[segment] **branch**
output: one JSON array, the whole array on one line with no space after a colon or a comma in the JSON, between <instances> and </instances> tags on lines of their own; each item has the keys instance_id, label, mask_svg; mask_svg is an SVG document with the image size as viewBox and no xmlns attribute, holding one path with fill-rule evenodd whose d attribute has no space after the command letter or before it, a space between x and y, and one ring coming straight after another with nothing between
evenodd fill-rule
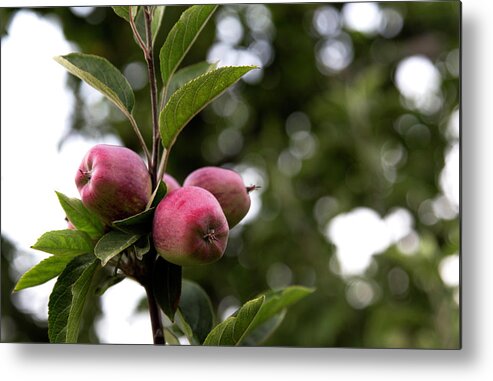
<instances>
[{"instance_id":1,"label":"branch","mask_svg":"<svg viewBox=\"0 0 493 381\"><path fill-rule=\"evenodd\" d=\"M152 14L149 7L147 5L144 9L146 33L147 49L146 59L147 63L150 87L150 91L152 115L153 139L152 152L152 165L151 174L153 177L153 182L154 186L157 186L160 180L157 176L157 169L159 153L160 137L159 130L158 107L158 94L154 60L151 24L152 20Z\"/></svg>"}]
</instances>

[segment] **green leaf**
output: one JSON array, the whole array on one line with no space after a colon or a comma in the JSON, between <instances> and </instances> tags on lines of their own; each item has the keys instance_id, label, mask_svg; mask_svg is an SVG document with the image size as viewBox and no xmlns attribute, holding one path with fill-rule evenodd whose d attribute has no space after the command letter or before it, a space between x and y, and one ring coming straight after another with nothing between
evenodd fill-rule
<instances>
[{"instance_id":1,"label":"green leaf","mask_svg":"<svg viewBox=\"0 0 493 381\"><path fill-rule=\"evenodd\" d=\"M154 196L151 204L151 208L156 207L165 196L167 193L167 187L165 182L164 181L160 181L160 182Z\"/></svg>"},{"instance_id":2,"label":"green leaf","mask_svg":"<svg viewBox=\"0 0 493 381\"><path fill-rule=\"evenodd\" d=\"M154 213L154 207L127 218L126 219L114 221L113 224L118 229L128 233L143 234L150 231L152 224L153 217Z\"/></svg>"},{"instance_id":3,"label":"green leaf","mask_svg":"<svg viewBox=\"0 0 493 381\"><path fill-rule=\"evenodd\" d=\"M166 328L164 328L164 332L165 342L169 345L181 345L178 339L170 329Z\"/></svg>"},{"instance_id":4,"label":"green leaf","mask_svg":"<svg viewBox=\"0 0 493 381\"><path fill-rule=\"evenodd\" d=\"M96 288L95 290L95 294L99 296L103 295L106 291L106 290L115 285L119 283L126 278L125 275L121 274L111 274L103 279Z\"/></svg>"},{"instance_id":5,"label":"green leaf","mask_svg":"<svg viewBox=\"0 0 493 381\"><path fill-rule=\"evenodd\" d=\"M194 336L194 333L192 329L184 317L180 309L181 308L178 308L175 315L175 325L172 327L177 330L181 331L188 339L191 345L199 343L198 342Z\"/></svg>"},{"instance_id":6,"label":"green leaf","mask_svg":"<svg viewBox=\"0 0 493 381\"><path fill-rule=\"evenodd\" d=\"M264 294L265 296L265 301L254 322L254 327L258 327L277 314L281 312L285 308L293 304L299 300L311 294L315 289L299 286L291 286L278 291L270 291Z\"/></svg>"},{"instance_id":7,"label":"green leaf","mask_svg":"<svg viewBox=\"0 0 493 381\"><path fill-rule=\"evenodd\" d=\"M209 333L204 342L204 345L236 345L240 343L245 335L252 329L251 325L258 313L264 301L265 297L263 295L247 302L232 316L228 317L226 320L219 324Z\"/></svg>"},{"instance_id":8,"label":"green leaf","mask_svg":"<svg viewBox=\"0 0 493 381\"><path fill-rule=\"evenodd\" d=\"M112 6L113 9L116 14L120 17L124 19L128 22L130 22L129 10L129 6ZM133 11L134 13L134 18L135 16L135 11Z\"/></svg>"},{"instance_id":9,"label":"green leaf","mask_svg":"<svg viewBox=\"0 0 493 381\"><path fill-rule=\"evenodd\" d=\"M79 199L74 198L70 198L59 192L56 192L58 198L61 205L65 212L68 219L77 229L86 233L93 239L99 239L104 233L104 224L97 215L87 209Z\"/></svg>"},{"instance_id":10,"label":"green leaf","mask_svg":"<svg viewBox=\"0 0 493 381\"><path fill-rule=\"evenodd\" d=\"M279 313L268 320L264 323L252 330L245 338L241 344L247 346L256 346L260 345L279 327L283 320L286 314L286 308Z\"/></svg>"},{"instance_id":11,"label":"green leaf","mask_svg":"<svg viewBox=\"0 0 493 381\"><path fill-rule=\"evenodd\" d=\"M114 230L109 232L100 239L97 243L94 249L94 253L96 257L100 259L102 266L105 266L109 260L130 246L138 240L140 236L139 234L134 234L122 232Z\"/></svg>"},{"instance_id":12,"label":"green leaf","mask_svg":"<svg viewBox=\"0 0 493 381\"><path fill-rule=\"evenodd\" d=\"M57 230L44 233L31 248L56 255L77 255L89 253L92 253L94 245L89 236L84 232L76 230L64 229L66 230Z\"/></svg>"},{"instance_id":13,"label":"green leaf","mask_svg":"<svg viewBox=\"0 0 493 381\"><path fill-rule=\"evenodd\" d=\"M163 259L162 257L158 256L154 264L153 279L153 287L154 295L158 303L162 310L173 323L174 320L174 316L178 306L181 293L182 277L182 268Z\"/></svg>"},{"instance_id":14,"label":"green leaf","mask_svg":"<svg viewBox=\"0 0 493 381\"><path fill-rule=\"evenodd\" d=\"M89 254L75 257L65 268L59 277L54 287L49 299L48 312L48 334L51 343L76 343L78 336L80 323L83 309L93 276L99 266L94 256Z\"/></svg>"},{"instance_id":15,"label":"green leaf","mask_svg":"<svg viewBox=\"0 0 493 381\"><path fill-rule=\"evenodd\" d=\"M145 17L144 10L142 6L133 6L132 13L134 15L135 23L136 28L139 35L144 42L145 44L146 38L146 32ZM138 42L135 36L134 37L134 38L137 44L138 44Z\"/></svg>"},{"instance_id":16,"label":"green leaf","mask_svg":"<svg viewBox=\"0 0 493 381\"><path fill-rule=\"evenodd\" d=\"M152 41L154 46L154 44L160 29L164 15L165 11L165 6L155 6L153 12L153 14L151 24Z\"/></svg>"},{"instance_id":17,"label":"green leaf","mask_svg":"<svg viewBox=\"0 0 493 381\"><path fill-rule=\"evenodd\" d=\"M180 132L189 121L206 106L244 75L255 67L253 66L241 66L237 67L223 67L206 73L187 83L173 94L160 114L159 123L162 142L165 148L170 149Z\"/></svg>"},{"instance_id":18,"label":"green leaf","mask_svg":"<svg viewBox=\"0 0 493 381\"><path fill-rule=\"evenodd\" d=\"M135 99L132 89L128 81L119 70L104 58L94 55L79 53L71 53L64 56L58 56L53 58L59 63L66 68L69 72L87 83L99 91L113 102L125 115L130 116L134 107Z\"/></svg>"},{"instance_id":19,"label":"green leaf","mask_svg":"<svg viewBox=\"0 0 493 381\"><path fill-rule=\"evenodd\" d=\"M150 234L146 234L137 241L134 245L134 249L136 257L140 260L142 260L143 256L149 252L151 248L150 239Z\"/></svg>"},{"instance_id":20,"label":"green leaf","mask_svg":"<svg viewBox=\"0 0 493 381\"><path fill-rule=\"evenodd\" d=\"M253 340L260 337L262 333L272 333L268 330L276 328L276 324L280 324L280 321L269 321L272 319L282 319L282 317L276 317L276 315L283 314L285 308L313 292L315 290L304 287L298 286L292 286L285 289L277 291L270 291L246 303L234 314L218 325L212 330L204 341L204 345L239 345L243 343L250 334L254 335ZM261 329L257 333L256 329Z\"/></svg>"},{"instance_id":21,"label":"green leaf","mask_svg":"<svg viewBox=\"0 0 493 381\"><path fill-rule=\"evenodd\" d=\"M179 310L183 319L183 322L178 321L179 326L184 322L189 326L182 330L187 336L191 343L202 344L205 339L212 328L214 323L214 313L212 304L206 292L196 283L188 280L183 280L181 296L179 304ZM189 334L191 330L192 335Z\"/></svg>"},{"instance_id":22,"label":"green leaf","mask_svg":"<svg viewBox=\"0 0 493 381\"><path fill-rule=\"evenodd\" d=\"M13 291L19 291L23 289L36 286L44 283L52 279L60 274L66 266L74 257L73 255L63 255L61 256L51 256L43 260L22 275L15 287Z\"/></svg>"},{"instance_id":23,"label":"green leaf","mask_svg":"<svg viewBox=\"0 0 493 381\"><path fill-rule=\"evenodd\" d=\"M211 16L217 7L217 5L195 5L183 12L180 18L170 31L165 42L162 47L159 54L161 74L164 86L166 88L172 76L200 33Z\"/></svg>"},{"instance_id":24,"label":"green leaf","mask_svg":"<svg viewBox=\"0 0 493 381\"><path fill-rule=\"evenodd\" d=\"M217 64L211 64L205 61L204 61L186 67L176 72L172 78L169 84L168 89L168 96L171 96L177 89L181 87L188 82L205 73L212 70L216 70Z\"/></svg>"}]
</instances>

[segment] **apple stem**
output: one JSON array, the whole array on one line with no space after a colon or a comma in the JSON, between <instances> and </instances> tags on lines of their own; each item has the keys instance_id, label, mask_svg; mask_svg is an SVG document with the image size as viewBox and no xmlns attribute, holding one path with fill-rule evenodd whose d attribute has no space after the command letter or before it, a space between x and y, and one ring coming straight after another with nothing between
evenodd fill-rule
<instances>
[{"instance_id":1,"label":"apple stem","mask_svg":"<svg viewBox=\"0 0 493 381\"><path fill-rule=\"evenodd\" d=\"M79 168L80 173L82 174L87 181L91 179L91 171L83 171L83 170Z\"/></svg>"},{"instance_id":2,"label":"apple stem","mask_svg":"<svg viewBox=\"0 0 493 381\"><path fill-rule=\"evenodd\" d=\"M253 191L261 188L261 186L257 185L249 185L251 186L247 186L246 189L247 193L249 193Z\"/></svg>"}]
</instances>

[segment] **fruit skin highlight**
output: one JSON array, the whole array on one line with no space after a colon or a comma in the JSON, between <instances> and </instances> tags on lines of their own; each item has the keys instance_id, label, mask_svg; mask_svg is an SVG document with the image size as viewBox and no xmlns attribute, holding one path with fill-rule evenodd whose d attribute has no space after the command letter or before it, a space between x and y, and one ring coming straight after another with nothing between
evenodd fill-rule
<instances>
[{"instance_id":1,"label":"fruit skin highlight","mask_svg":"<svg viewBox=\"0 0 493 381\"><path fill-rule=\"evenodd\" d=\"M229 231L227 221L219 203L213 195L205 189L193 186L185 186L169 193L158 205L155 212L153 222L153 242L158 254L171 263L182 266L206 264L212 263L220 259L223 255L227 245Z\"/></svg>"},{"instance_id":2,"label":"fruit skin highlight","mask_svg":"<svg viewBox=\"0 0 493 381\"><path fill-rule=\"evenodd\" d=\"M77 172L75 182L81 196L82 203L89 209L96 213L107 223L129 217L143 211L151 196L152 188L150 175L144 162L138 154L125 147L110 145L100 144L91 148L85 156Z\"/></svg>"},{"instance_id":3,"label":"fruit skin highlight","mask_svg":"<svg viewBox=\"0 0 493 381\"><path fill-rule=\"evenodd\" d=\"M256 187L251 187L247 189L240 175L235 171L218 167L204 167L194 171L188 175L184 182L184 186L197 186L206 189L214 195L220 204L227 219L228 223L230 229L239 223L245 216L249 210L251 202L248 191Z\"/></svg>"}]
</instances>

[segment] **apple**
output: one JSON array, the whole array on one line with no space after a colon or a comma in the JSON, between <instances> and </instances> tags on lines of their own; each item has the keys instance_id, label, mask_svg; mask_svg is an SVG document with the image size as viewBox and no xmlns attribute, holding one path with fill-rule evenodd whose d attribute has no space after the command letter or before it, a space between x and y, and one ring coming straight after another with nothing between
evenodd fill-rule
<instances>
[{"instance_id":1,"label":"apple","mask_svg":"<svg viewBox=\"0 0 493 381\"><path fill-rule=\"evenodd\" d=\"M76 230L76 228L68 218L69 217L65 217L65 220L67 224L67 229L70 230Z\"/></svg>"},{"instance_id":2,"label":"apple","mask_svg":"<svg viewBox=\"0 0 493 381\"><path fill-rule=\"evenodd\" d=\"M180 266L207 264L217 261L222 257L227 245L229 231L226 218L218 201L212 194L203 188L190 186L177 189L169 193L158 205L154 213L152 234L154 245L158 254L168 261Z\"/></svg>"},{"instance_id":3,"label":"apple","mask_svg":"<svg viewBox=\"0 0 493 381\"><path fill-rule=\"evenodd\" d=\"M220 204L227 219L230 229L239 223L245 216L249 210L251 202L249 195L250 191L257 188L254 186L250 187L246 187L240 175L236 172L232 170L218 167L204 167L194 171L188 175L184 182L184 186L197 186L206 189L214 195Z\"/></svg>"},{"instance_id":4,"label":"apple","mask_svg":"<svg viewBox=\"0 0 493 381\"><path fill-rule=\"evenodd\" d=\"M166 172L163 176L163 180L166 185L167 189L167 193L168 193L181 187L177 180L174 177L167 173Z\"/></svg>"},{"instance_id":5,"label":"apple","mask_svg":"<svg viewBox=\"0 0 493 381\"><path fill-rule=\"evenodd\" d=\"M143 211L151 196L152 189L151 180L148 170L144 162L138 154L125 147L110 145L100 144L91 148L82 160L76 175L75 182L81 196L82 203L89 209L96 213L107 223L129 217Z\"/></svg>"}]
</instances>

